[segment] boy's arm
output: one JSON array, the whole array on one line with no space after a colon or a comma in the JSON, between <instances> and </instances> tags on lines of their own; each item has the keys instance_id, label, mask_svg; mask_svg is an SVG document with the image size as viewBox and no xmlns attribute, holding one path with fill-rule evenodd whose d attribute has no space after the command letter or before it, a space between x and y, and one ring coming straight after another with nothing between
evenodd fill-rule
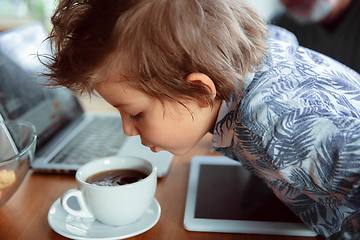
<instances>
[{"instance_id":1,"label":"boy's arm","mask_svg":"<svg viewBox=\"0 0 360 240\"><path fill-rule=\"evenodd\" d=\"M309 226L322 235L328 237L332 235L332 239L338 239L337 236L352 236L359 232L360 212L360 120L351 117L341 116L334 116L330 113L318 113L304 110L299 113L292 113L278 121L264 150L268 159L272 163L270 168L260 170L259 172L266 180L277 196L287 205Z\"/></svg>"},{"instance_id":2,"label":"boy's arm","mask_svg":"<svg viewBox=\"0 0 360 240\"><path fill-rule=\"evenodd\" d=\"M360 235L359 233L360 219L360 209L355 211L344 220L340 231L332 235L327 239L332 240L337 240L341 239L344 240L348 240L359 239Z\"/></svg>"}]
</instances>

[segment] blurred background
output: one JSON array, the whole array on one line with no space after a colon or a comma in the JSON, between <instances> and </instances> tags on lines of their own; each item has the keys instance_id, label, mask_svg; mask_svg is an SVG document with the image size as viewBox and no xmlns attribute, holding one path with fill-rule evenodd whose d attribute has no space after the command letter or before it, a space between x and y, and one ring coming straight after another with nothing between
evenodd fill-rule
<instances>
[{"instance_id":1,"label":"blurred background","mask_svg":"<svg viewBox=\"0 0 360 240\"><path fill-rule=\"evenodd\" d=\"M57 1L51 0L0 0L0 31L2 31L18 26L26 24L31 22L38 21L42 22L49 31L51 29L50 18L52 14L53 10L57 3ZM264 17L267 20L271 19L272 16L277 13L283 9L278 2L278 0L247 0L255 6Z\"/></svg>"},{"instance_id":2,"label":"blurred background","mask_svg":"<svg viewBox=\"0 0 360 240\"><path fill-rule=\"evenodd\" d=\"M56 3L52 0L0 0L0 30L2 31L18 26L26 24L31 22L38 21L42 22L46 26L47 30L51 28L50 21L50 17L52 13Z\"/></svg>"}]
</instances>

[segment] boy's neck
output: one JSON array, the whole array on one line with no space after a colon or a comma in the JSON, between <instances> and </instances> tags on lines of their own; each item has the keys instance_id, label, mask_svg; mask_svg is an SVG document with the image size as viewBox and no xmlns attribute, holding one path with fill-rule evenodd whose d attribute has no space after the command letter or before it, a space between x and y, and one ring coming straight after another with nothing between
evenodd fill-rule
<instances>
[{"instance_id":1,"label":"boy's neck","mask_svg":"<svg viewBox=\"0 0 360 240\"><path fill-rule=\"evenodd\" d=\"M209 127L208 132L213 133L213 130L215 127L219 114L222 103L222 101L220 100L216 100L213 106L212 115L211 114L211 119L210 123L211 123Z\"/></svg>"}]
</instances>

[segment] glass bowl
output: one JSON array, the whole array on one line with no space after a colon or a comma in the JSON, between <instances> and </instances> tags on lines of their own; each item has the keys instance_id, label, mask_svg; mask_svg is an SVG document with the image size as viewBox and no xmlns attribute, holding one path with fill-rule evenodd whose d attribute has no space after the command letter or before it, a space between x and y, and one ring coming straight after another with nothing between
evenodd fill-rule
<instances>
[{"instance_id":1,"label":"glass bowl","mask_svg":"<svg viewBox=\"0 0 360 240\"><path fill-rule=\"evenodd\" d=\"M22 182L30 167L30 164L34 157L36 144L36 136L35 127L30 122L24 121L4 121L0 120L0 207L6 203L16 191Z\"/></svg>"}]
</instances>

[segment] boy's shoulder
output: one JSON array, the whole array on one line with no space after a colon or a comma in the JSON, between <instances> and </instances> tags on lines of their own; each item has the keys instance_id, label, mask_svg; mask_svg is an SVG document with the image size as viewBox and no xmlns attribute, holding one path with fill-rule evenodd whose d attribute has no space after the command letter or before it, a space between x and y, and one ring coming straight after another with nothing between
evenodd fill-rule
<instances>
[{"instance_id":1,"label":"boy's shoulder","mask_svg":"<svg viewBox=\"0 0 360 240\"><path fill-rule=\"evenodd\" d=\"M318 76L324 74L328 77L335 75L342 75L351 76L351 78L355 78L360 80L360 76L357 72L336 60L328 56L305 47L301 46L296 42L291 41L291 38L286 41L282 39L268 37L268 51L269 53L264 62L267 70L271 70L287 68L288 70L292 69L300 74L301 76L308 75Z\"/></svg>"},{"instance_id":2,"label":"boy's shoulder","mask_svg":"<svg viewBox=\"0 0 360 240\"><path fill-rule=\"evenodd\" d=\"M269 39L286 42L287 43L295 45L299 45L297 38L293 33L289 31L284 28L274 25L270 25L272 24L268 25L269 33Z\"/></svg>"}]
</instances>

